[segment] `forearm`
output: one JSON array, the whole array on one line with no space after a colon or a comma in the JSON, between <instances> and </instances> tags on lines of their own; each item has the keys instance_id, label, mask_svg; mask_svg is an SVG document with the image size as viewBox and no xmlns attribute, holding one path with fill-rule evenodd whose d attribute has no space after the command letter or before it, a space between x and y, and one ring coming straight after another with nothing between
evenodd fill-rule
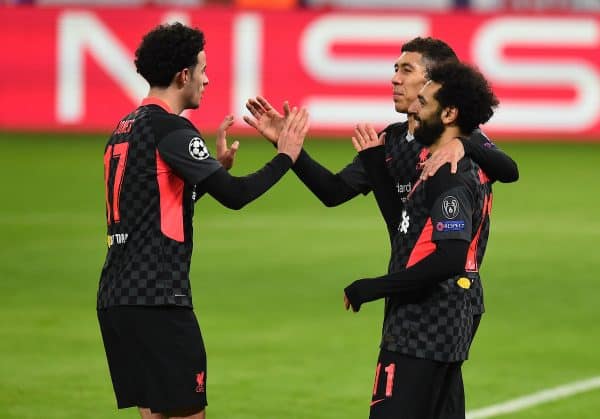
<instances>
[{"instance_id":1,"label":"forearm","mask_svg":"<svg viewBox=\"0 0 600 419\"><path fill-rule=\"evenodd\" d=\"M430 255L411 267L402 271L374 278L368 278L357 280L344 290L354 310L358 311L363 303L373 301L378 299L421 290L459 274L463 272L465 264L469 243L463 240L446 240L439 243L435 251Z\"/></svg>"},{"instance_id":2,"label":"forearm","mask_svg":"<svg viewBox=\"0 0 600 419\"><path fill-rule=\"evenodd\" d=\"M465 152L465 154L478 164L485 173L493 180L497 180L504 183L515 182L519 177L518 167L515 161L502 151L495 147L488 147L476 141L461 139Z\"/></svg>"},{"instance_id":3,"label":"forearm","mask_svg":"<svg viewBox=\"0 0 600 419\"><path fill-rule=\"evenodd\" d=\"M223 168L220 169L204 181L200 186L200 193L207 192L223 205L228 208L237 210L240 209L260 196L264 193L280 179L289 170L293 163L290 157L281 153L276 156L260 170L252 174L242 177L236 177L231 175Z\"/></svg>"},{"instance_id":4,"label":"forearm","mask_svg":"<svg viewBox=\"0 0 600 419\"><path fill-rule=\"evenodd\" d=\"M317 198L327 207L333 207L348 201L360 193L344 182L345 181L338 175L333 173L311 158L306 151L302 150L297 160L292 169L298 177Z\"/></svg>"}]
</instances>

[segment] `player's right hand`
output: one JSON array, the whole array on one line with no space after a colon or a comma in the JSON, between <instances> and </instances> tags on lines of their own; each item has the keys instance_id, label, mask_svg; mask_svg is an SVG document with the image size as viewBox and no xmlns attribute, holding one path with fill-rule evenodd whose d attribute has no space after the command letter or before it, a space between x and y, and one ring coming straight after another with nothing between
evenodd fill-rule
<instances>
[{"instance_id":1,"label":"player's right hand","mask_svg":"<svg viewBox=\"0 0 600 419\"><path fill-rule=\"evenodd\" d=\"M299 111L295 106L285 118L283 126L277 139L277 144L278 152L286 154L295 162L302 148L304 140L309 128L309 117L308 112L304 107Z\"/></svg>"},{"instance_id":2,"label":"player's right hand","mask_svg":"<svg viewBox=\"0 0 600 419\"><path fill-rule=\"evenodd\" d=\"M246 123L254 128L267 139L274 144L276 144L284 124L285 118L290 113L290 108L288 102L286 101L283 106L284 115L281 115L278 111L274 109L268 101L260 96L255 97L257 98L250 98L246 103L246 107L253 117L245 116L243 118Z\"/></svg>"},{"instance_id":3,"label":"player's right hand","mask_svg":"<svg viewBox=\"0 0 600 419\"><path fill-rule=\"evenodd\" d=\"M424 181L429 177L434 176L438 169L446 163L450 163L451 167L451 173L455 174L457 171L458 162L464 157L465 153L464 147L460 139L454 138L444 145L439 147L424 164L421 174L420 179Z\"/></svg>"},{"instance_id":4,"label":"player's right hand","mask_svg":"<svg viewBox=\"0 0 600 419\"><path fill-rule=\"evenodd\" d=\"M352 305L345 292L344 295L344 306L346 310L347 311L351 309L352 309L353 312L358 312Z\"/></svg>"}]
</instances>

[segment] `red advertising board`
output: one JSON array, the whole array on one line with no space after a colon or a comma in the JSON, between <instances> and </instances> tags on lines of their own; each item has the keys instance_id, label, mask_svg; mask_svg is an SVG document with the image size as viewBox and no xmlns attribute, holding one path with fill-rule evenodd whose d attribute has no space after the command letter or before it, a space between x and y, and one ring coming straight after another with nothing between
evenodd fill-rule
<instances>
[{"instance_id":1,"label":"red advertising board","mask_svg":"<svg viewBox=\"0 0 600 419\"><path fill-rule=\"evenodd\" d=\"M130 9L26 8L0 8L0 129L108 131L145 96L148 88L133 66L134 51L143 34L161 22L177 20L200 28L206 33L209 85L199 109L188 114L201 130L213 131L227 113L236 115L241 130L245 99L261 93L277 105L285 101L310 108L313 130L345 133L355 122L368 121L381 127L400 118L393 110L390 78L401 44L415 36L433 36L447 41L462 59L479 67L492 83L502 104L486 128L491 135L517 138L600 139L600 15L525 15L507 14L340 12L261 12L220 9Z\"/></svg>"}]
</instances>

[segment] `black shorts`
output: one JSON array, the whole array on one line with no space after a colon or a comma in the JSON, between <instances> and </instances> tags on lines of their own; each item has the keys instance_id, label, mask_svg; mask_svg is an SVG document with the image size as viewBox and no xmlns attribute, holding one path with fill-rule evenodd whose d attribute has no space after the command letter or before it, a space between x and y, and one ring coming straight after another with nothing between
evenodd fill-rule
<instances>
[{"instance_id":1,"label":"black shorts","mask_svg":"<svg viewBox=\"0 0 600 419\"><path fill-rule=\"evenodd\" d=\"M416 358L381 349L377 366L369 419L465 419L464 392L461 369L462 362L448 363Z\"/></svg>"},{"instance_id":2,"label":"black shorts","mask_svg":"<svg viewBox=\"0 0 600 419\"><path fill-rule=\"evenodd\" d=\"M188 308L164 306L159 307L117 306L97 311L97 313L118 408L126 408L135 406L149 408L152 412L159 413L186 411L202 411L207 404L206 391L206 355L202 336L194 312Z\"/></svg>"}]
</instances>

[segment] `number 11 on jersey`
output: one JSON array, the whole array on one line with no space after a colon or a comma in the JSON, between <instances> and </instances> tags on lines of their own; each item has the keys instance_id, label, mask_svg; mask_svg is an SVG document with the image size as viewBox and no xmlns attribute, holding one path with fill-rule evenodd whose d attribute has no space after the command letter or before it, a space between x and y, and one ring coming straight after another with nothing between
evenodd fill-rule
<instances>
[{"instance_id":1,"label":"number 11 on jersey","mask_svg":"<svg viewBox=\"0 0 600 419\"><path fill-rule=\"evenodd\" d=\"M395 364L391 363L386 367L384 369L386 376L385 397L391 397L393 390L393 383L395 372ZM375 380L373 390L373 395L376 395L378 387L381 369L381 363L378 363L376 370Z\"/></svg>"}]
</instances>

